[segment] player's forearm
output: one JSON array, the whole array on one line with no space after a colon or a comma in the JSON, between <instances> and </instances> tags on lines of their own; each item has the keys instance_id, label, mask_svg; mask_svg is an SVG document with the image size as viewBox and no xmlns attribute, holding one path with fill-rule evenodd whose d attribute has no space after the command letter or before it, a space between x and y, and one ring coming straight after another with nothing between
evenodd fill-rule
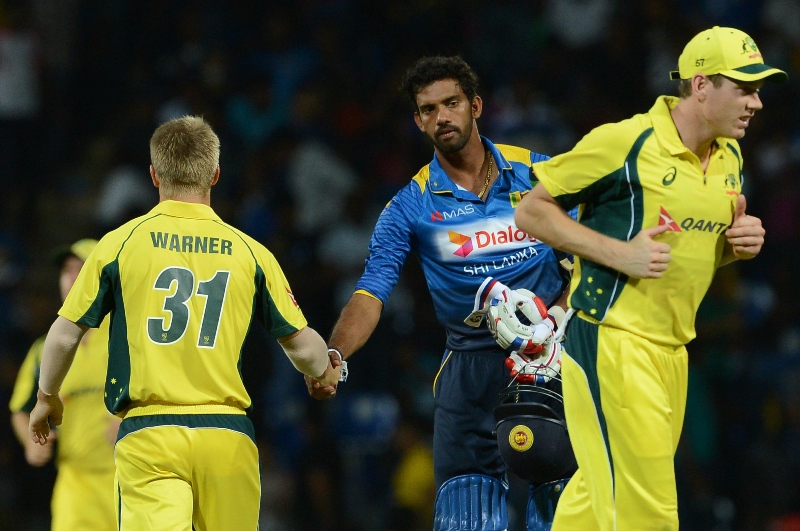
<instances>
[{"instance_id":1,"label":"player's forearm","mask_svg":"<svg viewBox=\"0 0 800 531\"><path fill-rule=\"evenodd\" d=\"M625 242L604 235L587 227L572 219L545 191L546 197L535 192L544 189L540 184L521 201L515 214L515 222L518 228L552 247L617 270L622 269L625 253Z\"/></svg>"},{"instance_id":2,"label":"player's forearm","mask_svg":"<svg viewBox=\"0 0 800 531\"><path fill-rule=\"evenodd\" d=\"M74 323L63 317L58 316L51 327L46 337L43 349L39 380L39 388L48 395L57 395L73 361L76 350L84 334L88 328Z\"/></svg>"},{"instance_id":3,"label":"player's forearm","mask_svg":"<svg viewBox=\"0 0 800 531\"><path fill-rule=\"evenodd\" d=\"M382 302L367 295L355 293L344 307L338 320L335 325L328 344L340 350L345 360L364 345L374 331L379 321L383 306Z\"/></svg>"},{"instance_id":4,"label":"player's forearm","mask_svg":"<svg viewBox=\"0 0 800 531\"><path fill-rule=\"evenodd\" d=\"M329 359L326 342L313 328L307 327L290 336L279 338L279 342L287 356L298 371L308 376L315 378L321 377L329 366Z\"/></svg>"}]
</instances>

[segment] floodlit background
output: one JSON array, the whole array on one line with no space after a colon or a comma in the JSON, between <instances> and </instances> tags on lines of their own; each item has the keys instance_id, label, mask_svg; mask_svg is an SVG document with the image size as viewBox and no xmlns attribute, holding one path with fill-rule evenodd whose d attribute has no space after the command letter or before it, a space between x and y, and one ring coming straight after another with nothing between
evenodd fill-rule
<instances>
[{"instance_id":1,"label":"floodlit background","mask_svg":"<svg viewBox=\"0 0 800 531\"><path fill-rule=\"evenodd\" d=\"M222 218L261 241L276 254L311 325L326 337L361 272L371 231L381 207L433 156L412 121L412 109L395 90L405 69L424 54L461 54L479 73L485 112L477 124L490 139L553 155L567 150L592 127L648 110L659 94L676 94L676 84L667 78L684 44L697 32L713 25L738 27L755 38L768 63L788 71L790 83L761 90L764 105L743 138L748 212L763 218L768 242L758 260L721 269L697 317L698 338L690 346L691 373L686 422L677 462L682 530L800 530L800 338L797 230L800 213L800 3L796 0L613 0L439 1L309 0L251 2L124 0L0 0L0 402L7 405L17 369L32 341L46 331L58 310L57 273L48 256L52 247L102 233L151 208L158 200L148 174L150 134L160 122L189 113L204 115L222 141L221 178L211 202ZM244 374L255 403L253 415L261 448L264 486L262 531L319 529L353 531L429 529L434 492L430 459L432 384L444 345L417 262L411 259L372 340L351 360L351 377L334 401L319 403L308 398L302 379L274 344L256 332L245 348ZM37 470L26 465L4 410L0 420L0 530L35 530L48 528L53 466ZM520 513L527 491L514 479L512 529L523 529Z\"/></svg>"}]
</instances>

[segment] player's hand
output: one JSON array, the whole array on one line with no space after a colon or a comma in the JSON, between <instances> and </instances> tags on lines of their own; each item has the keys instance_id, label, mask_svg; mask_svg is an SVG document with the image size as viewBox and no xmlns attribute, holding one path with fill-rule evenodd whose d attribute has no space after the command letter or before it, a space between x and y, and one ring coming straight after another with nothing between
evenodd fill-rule
<instances>
[{"instance_id":1,"label":"player's hand","mask_svg":"<svg viewBox=\"0 0 800 531\"><path fill-rule=\"evenodd\" d=\"M341 367L338 365L333 367L332 360L329 360L328 366L321 376L313 378L317 382L324 387L336 386L341 378Z\"/></svg>"},{"instance_id":2,"label":"player's hand","mask_svg":"<svg viewBox=\"0 0 800 531\"><path fill-rule=\"evenodd\" d=\"M551 341L546 344L544 354L538 357L532 359L525 354L512 352L505 361L505 365L510 370L510 375L517 383L526 384L542 384L547 382L560 373L561 365L561 356L563 349L561 342Z\"/></svg>"},{"instance_id":3,"label":"player's hand","mask_svg":"<svg viewBox=\"0 0 800 531\"><path fill-rule=\"evenodd\" d=\"M753 258L760 253L764 240L765 230L760 219L745 213L746 205L746 199L743 194L739 194L737 198L737 203L732 224L726 231L727 242L731 245L733 253L736 258L745 260Z\"/></svg>"},{"instance_id":4,"label":"player's hand","mask_svg":"<svg viewBox=\"0 0 800 531\"><path fill-rule=\"evenodd\" d=\"M310 396L315 399L320 400L325 400L333 398L336 394L341 373L342 359L334 351L329 351L329 368L333 367L338 368L340 376L334 384L324 383L308 375L304 375L304 379Z\"/></svg>"},{"instance_id":5,"label":"player's hand","mask_svg":"<svg viewBox=\"0 0 800 531\"><path fill-rule=\"evenodd\" d=\"M662 242L654 241L655 237L669 230L669 224L662 225L641 230L635 237L628 242L628 254L617 269L630 277L639 278L661 278L663 272L667 270L671 257L671 245Z\"/></svg>"},{"instance_id":6,"label":"player's hand","mask_svg":"<svg viewBox=\"0 0 800 531\"><path fill-rule=\"evenodd\" d=\"M63 405L58 394L47 395L40 388L37 393L37 402L30 414L29 433L32 441L41 445L46 445L50 433L51 426L55 427L62 423L63 409Z\"/></svg>"},{"instance_id":7,"label":"player's hand","mask_svg":"<svg viewBox=\"0 0 800 531\"><path fill-rule=\"evenodd\" d=\"M553 338L555 320L548 318L546 310L544 320L539 312L537 302L535 318L540 321L536 324L526 325L521 322L516 313L518 307L510 302L503 302L495 298L487 316L487 325L497 343L508 352L518 352L528 356L534 356L543 351L545 343ZM534 295L526 290L519 290L525 296L532 299ZM527 313L524 308L519 308L526 316L532 311L529 306ZM542 301L541 306L545 306Z\"/></svg>"},{"instance_id":8,"label":"player's hand","mask_svg":"<svg viewBox=\"0 0 800 531\"><path fill-rule=\"evenodd\" d=\"M26 462L33 467L41 467L46 465L52 458L54 454L55 444L57 437L57 431L52 430L49 435L46 441L43 445L37 443L32 440L27 440L24 449Z\"/></svg>"}]
</instances>

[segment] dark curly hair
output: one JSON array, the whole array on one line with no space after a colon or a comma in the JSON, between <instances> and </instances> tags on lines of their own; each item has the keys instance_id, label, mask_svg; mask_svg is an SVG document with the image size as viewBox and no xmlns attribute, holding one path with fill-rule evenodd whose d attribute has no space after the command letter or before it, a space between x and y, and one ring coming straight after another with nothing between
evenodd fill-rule
<instances>
[{"instance_id":1,"label":"dark curly hair","mask_svg":"<svg viewBox=\"0 0 800 531\"><path fill-rule=\"evenodd\" d=\"M422 89L435 82L445 79L455 79L457 83L471 102L477 94L479 83L477 75L467 63L459 56L433 56L420 58L413 66L408 69L400 86L400 91L405 94L412 104L417 111L416 96Z\"/></svg>"}]
</instances>

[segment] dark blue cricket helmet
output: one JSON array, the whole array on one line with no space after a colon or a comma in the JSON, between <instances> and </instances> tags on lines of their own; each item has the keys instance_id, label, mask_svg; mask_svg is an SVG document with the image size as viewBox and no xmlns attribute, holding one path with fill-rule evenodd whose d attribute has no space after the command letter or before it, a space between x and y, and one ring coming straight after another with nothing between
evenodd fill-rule
<instances>
[{"instance_id":1,"label":"dark blue cricket helmet","mask_svg":"<svg viewBox=\"0 0 800 531\"><path fill-rule=\"evenodd\" d=\"M543 384L518 384L514 381L499 394L498 404L494 411L496 426L496 437L502 459L511 472L520 477L533 483L543 483L570 477L577 468L576 460L572 449L566 424L561 389L560 375Z\"/></svg>"}]
</instances>

